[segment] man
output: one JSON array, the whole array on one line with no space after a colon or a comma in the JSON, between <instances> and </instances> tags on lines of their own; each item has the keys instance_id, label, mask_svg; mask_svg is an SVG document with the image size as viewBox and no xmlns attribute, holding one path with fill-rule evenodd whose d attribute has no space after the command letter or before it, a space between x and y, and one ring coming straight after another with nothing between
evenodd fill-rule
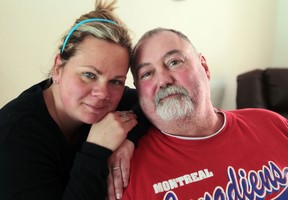
<instances>
[{"instance_id":1,"label":"man","mask_svg":"<svg viewBox=\"0 0 288 200\"><path fill-rule=\"evenodd\" d=\"M142 110L153 125L145 136L141 138L132 158L130 180L129 184L125 191L122 199L144 200L177 200L236 199L288 199L288 158L288 120L271 111L260 109L247 109L231 111L223 111L215 109L211 103L209 86L210 74L209 68L203 55L198 53L186 36L176 30L158 28L147 32L139 41L134 50L132 65L132 71Z\"/></svg>"}]
</instances>

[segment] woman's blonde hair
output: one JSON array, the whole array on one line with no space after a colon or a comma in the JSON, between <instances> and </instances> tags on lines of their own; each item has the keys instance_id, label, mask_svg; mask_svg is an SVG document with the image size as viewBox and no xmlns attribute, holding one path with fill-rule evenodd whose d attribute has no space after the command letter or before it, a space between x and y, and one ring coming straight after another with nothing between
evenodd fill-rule
<instances>
[{"instance_id":1,"label":"woman's blonde hair","mask_svg":"<svg viewBox=\"0 0 288 200\"><path fill-rule=\"evenodd\" d=\"M95 10L83 15L78 19L75 22L73 26L70 31L77 26L79 27L72 32L67 32L62 39L63 43L59 47L61 57L64 61L67 60L74 55L77 50L77 48L87 36L92 36L98 39L106 40L120 45L128 49L129 53L131 53L131 40L128 29L126 26L114 12L115 8L116 0L109 1L105 0L96 0L95 5ZM86 20L89 22L84 23L80 23ZM95 21L92 20L95 19Z\"/></svg>"},{"instance_id":2,"label":"woman's blonde hair","mask_svg":"<svg viewBox=\"0 0 288 200\"><path fill-rule=\"evenodd\" d=\"M77 19L74 24L65 34L62 38L62 43L58 48L60 52L60 56L63 62L62 67L64 67L68 60L75 55L77 51L77 47L83 42L86 37L94 37L98 39L105 40L110 42L115 43L127 49L130 57L132 49L132 42L130 36L129 30L119 17L114 13L115 7L117 0L111 0L110 2L106 0L96 0L95 5L95 10L88 13L84 14ZM48 78L52 78L53 67L48 74Z\"/></svg>"}]
</instances>

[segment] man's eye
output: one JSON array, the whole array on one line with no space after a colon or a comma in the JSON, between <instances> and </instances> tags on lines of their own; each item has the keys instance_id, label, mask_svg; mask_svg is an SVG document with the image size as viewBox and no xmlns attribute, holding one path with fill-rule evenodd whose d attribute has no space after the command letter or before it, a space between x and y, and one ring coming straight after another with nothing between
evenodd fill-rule
<instances>
[{"instance_id":1,"label":"man's eye","mask_svg":"<svg viewBox=\"0 0 288 200\"><path fill-rule=\"evenodd\" d=\"M144 72L146 73L142 73L140 77L140 79L143 79L149 77L151 74L151 72Z\"/></svg>"},{"instance_id":2,"label":"man's eye","mask_svg":"<svg viewBox=\"0 0 288 200\"><path fill-rule=\"evenodd\" d=\"M173 60L169 62L168 61L168 66L170 67L174 67L173 66L181 64L183 62L180 60Z\"/></svg>"},{"instance_id":3,"label":"man's eye","mask_svg":"<svg viewBox=\"0 0 288 200\"><path fill-rule=\"evenodd\" d=\"M96 75L90 72L83 72L83 75L87 78L91 79L95 79L96 77Z\"/></svg>"}]
</instances>

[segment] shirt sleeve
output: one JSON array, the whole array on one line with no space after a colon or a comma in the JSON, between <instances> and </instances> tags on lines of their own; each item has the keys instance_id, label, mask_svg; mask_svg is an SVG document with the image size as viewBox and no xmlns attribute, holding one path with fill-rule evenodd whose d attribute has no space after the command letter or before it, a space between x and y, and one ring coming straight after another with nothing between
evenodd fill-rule
<instances>
[{"instance_id":1,"label":"shirt sleeve","mask_svg":"<svg viewBox=\"0 0 288 200\"><path fill-rule=\"evenodd\" d=\"M64 194L63 199L68 200L91 199L104 199L107 194L107 182L106 182L108 175L109 171L107 165L107 158L111 155L112 151L103 147L96 145L91 143L85 142L82 147L81 151L77 153L75 157L74 164L71 171L70 176L71 177Z\"/></svg>"},{"instance_id":2,"label":"shirt sleeve","mask_svg":"<svg viewBox=\"0 0 288 200\"><path fill-rule=\"evenodd\" d=\"M50 132L46 135L37 128L37 124L29 123L29 129L26 129L27 126L18 124L16 128L10 131L6 138L1 141L0 148L0 194L1 200L15 199L44 200L58 199L69 200L87 200L100 199L104 200L107 193L107 183L108 169L107 160L113 151L100 146L86 142L84 142L80 150L76 153L67 142L61 141L62 135Z\"/></svg>"}]
</instances>

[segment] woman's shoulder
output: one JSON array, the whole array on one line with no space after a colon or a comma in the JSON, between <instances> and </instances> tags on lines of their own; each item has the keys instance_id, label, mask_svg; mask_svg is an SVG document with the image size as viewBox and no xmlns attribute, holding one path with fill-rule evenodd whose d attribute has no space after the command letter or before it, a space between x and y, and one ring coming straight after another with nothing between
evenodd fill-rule
<instances>
[{"instance_id":1,"label":"woman's shoulder","mask_svg":"<svg viewBox=\"0 0 288 200\"><path fill-rule=\"evenodd\" d=\"M39 104L40 103L44 103L43 95L42 92L41 83L34 85L31 87L22 92L19 96L9 102L0 109L0 124L4 119L4 121L21 117L23 115L25 115L25 113L33 111Z\"/></svg>"},{"instance_id":2,"label":"woman's shoulder","mask_svg":"<svg viewBox=\"0 0 288 200\"><path fill-rule=\"evenodd\" d=\"M32 128L35 129L40 126L44 123L49 124L49 116L47 108L46 108L42 92L41 85L36 84L23 92L17 97L5 105L0 111L0 141L6 138L11 131L16 132L23 132L26 130L29 132Z\"/></svg>"}]
</instances>

